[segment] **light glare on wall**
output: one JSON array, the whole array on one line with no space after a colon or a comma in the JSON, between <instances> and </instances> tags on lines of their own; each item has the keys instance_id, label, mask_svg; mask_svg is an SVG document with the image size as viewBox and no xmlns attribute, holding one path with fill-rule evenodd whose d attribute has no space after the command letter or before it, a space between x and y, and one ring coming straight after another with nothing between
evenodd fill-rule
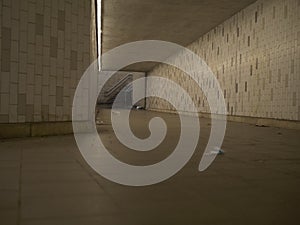
<instances>
[{"instance_id":1,"label":"light glare on wall","mask_svg":"<svg viewBox=\"0 0 300 225\"><path fill-rule=\"evenodd\" d=\"M97 0L97 35L98 33L97 37L98 41L97 39L98 46L97 44L98 50L98 60L99 70L101 70L101 39L102 33L101 20L102 14L101 16L102 9L101 11L102 2L101 0Z\"/></svg>"}]
</instances>

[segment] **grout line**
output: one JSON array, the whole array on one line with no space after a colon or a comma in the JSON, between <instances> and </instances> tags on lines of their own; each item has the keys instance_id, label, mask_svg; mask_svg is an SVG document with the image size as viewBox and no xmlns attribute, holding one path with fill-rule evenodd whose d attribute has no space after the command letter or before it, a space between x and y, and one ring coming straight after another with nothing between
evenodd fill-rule
<instances>
[{"instance_id":1,"label":"grout line","mask_svg":"<svg viewBox=\"0 0 300 225\"><path fill-rule=\"evenodd\" d=\"M19 187L18 204L18 211L17 224L20 225L21 223L21 208L22 206L21 201L22 185L21 187L22 183L22 170L23 154L23 149L19 150L21 151L20 154L21 154L20 156L20 160L19 177Z\"/></svg>"},{"instance_id":2,"label":"grout line","mask_svg":"<svg viewBox=\"0 0 300 225\"><path fill-rule=\"evenodd\" d=\"M100 182L93 176L92 172L91 172L82 165L78 159L75 159L76 161L81 167L92 179L104 192L112 201L119 209L122 209L122 207L120 207L118 203L114 200L113 196L108 192L104 186L102 186ZM98 173L96 174L99 176L101 176ZM94 171L93 168L92 170ZM106 179L105 177L104 179Z\"/></svg>"}]
</instances>

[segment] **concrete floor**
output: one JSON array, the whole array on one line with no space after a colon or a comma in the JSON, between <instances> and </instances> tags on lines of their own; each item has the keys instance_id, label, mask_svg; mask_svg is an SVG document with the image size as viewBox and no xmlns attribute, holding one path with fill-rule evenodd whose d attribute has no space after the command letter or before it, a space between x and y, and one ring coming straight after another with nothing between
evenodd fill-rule
<instances>
[{"instance_id":1,"label":"concrete floor","mask_svg":"<svg viewBox=\"0 0 300 225\"><path fill-rule=\"evenodd\" d=\"M131 187L118 185L103 178L97 174L85 163L80 154L72 135L49 137L1 140L0 145L0 224L7 225L13 224L32 225L92 225L96 224L111 225L156 225L223 224L252 224L300 224L300 218L299 212L300 206L300 148L299 131L267 127L257 127L245 124L229 122L223 148L226 153L217 157L209 169L201 173L197 171L198 164L207 141L210 126L208 119L200 119L202 126L200 141L196 152L191 160L180 172L170 179L159 184L146 187ZM130 150L126 151L115 139L107 115L108 111L104 111L101 119L105 123L99 127L101 138L114 155L122 160L135 164L144 165L159 161L168 155L175 145L179 126L176 115L139 111L132 112L133 130L140 138L148 135L146 128L147 120L155 115L164 116L169 126L169 130L166 139L160 147L148 153L137 153Z\"/></svg>"}]
</instances>

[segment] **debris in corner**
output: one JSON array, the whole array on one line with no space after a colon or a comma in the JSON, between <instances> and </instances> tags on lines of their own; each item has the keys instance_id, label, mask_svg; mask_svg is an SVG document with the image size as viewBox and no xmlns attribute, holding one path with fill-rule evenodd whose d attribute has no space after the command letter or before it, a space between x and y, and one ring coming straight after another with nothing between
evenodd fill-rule
<instances>
[{"instance_id":1,"label":"debris in corner","mask_svg":"<svg viewBox=\"0 0 300 225\"><path fill-rule=\"evenodd\" d=\"M105 123L102 121L97 120L96 123L97 125L101 125Z\"/></svg>"},{"instance_id":2,"label":"debris in corner","mask_svg":"<svg viewBox=\"0 0 300 225\"><path fill-rule=\"evenodd\" d=\"M134 109L139 110L144 110L144 107L136 105L134 105Z\"/></svg>"},{"instance_id":3,"label":"debris in corner","mask_svg":"<svg viewBox=\"0 0 300 225\"><path fill-rule=\"evenodd\" d=\"M211 152L204 154L207 155L221 155L225 154L225 151L219 148L214 149L216 150L209 151Z\"/></svg>"},{"instance_id":4,"label":"debris in corner","mask_svg":"<svg viewBox=\"0 0 300 225\"><path fill-rule=\"evenodd\" d=\"M261 124L255 124L256 127L269 127L267 125Z\"/></svg>"}]
</instances>

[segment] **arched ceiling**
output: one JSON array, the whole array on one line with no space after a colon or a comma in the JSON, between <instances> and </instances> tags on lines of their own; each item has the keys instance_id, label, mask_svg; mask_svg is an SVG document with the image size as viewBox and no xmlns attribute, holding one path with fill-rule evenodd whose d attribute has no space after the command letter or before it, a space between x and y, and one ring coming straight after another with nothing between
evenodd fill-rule
<instances>
[{"instance_id":1,"label":"arched ceiling","mask_svg":"<svg viewBox=\"0 0 300 225\"><path fill-rule=\"evenodd\" d=\"M113 48L128 42L143 40L161 40L173 42L185 46L196 40L201 36L239 11L255 1L253 0L102 0L102 52L104 53ZM140 63L126 68L126 70L141 71L150 71L157 63ZM111 70L111 65L103 65L103 69Z\"/></svg>"}]
</instances>

